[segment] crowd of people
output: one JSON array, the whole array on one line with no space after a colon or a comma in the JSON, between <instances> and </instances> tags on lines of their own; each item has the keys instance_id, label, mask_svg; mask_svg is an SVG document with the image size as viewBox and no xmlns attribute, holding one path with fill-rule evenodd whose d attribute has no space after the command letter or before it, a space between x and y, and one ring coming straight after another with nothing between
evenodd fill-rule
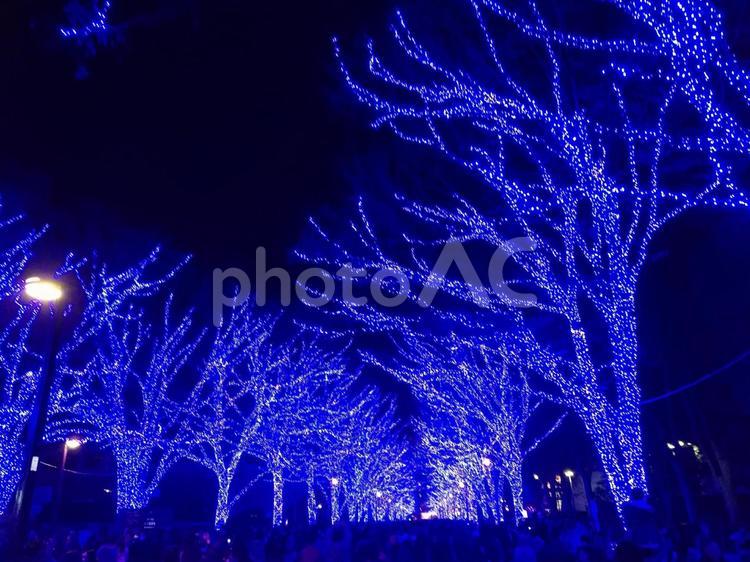
<instances>
[{"instance_id":1,"label":"crowd of people","mask_svg":"<svg viewBox=\"0 0 750 562\"><path fill-rule=\"evenodd\" d=\"M518 527L507 525L480 525L460 521L422 520L393 522L269 528L261 526L223 531L209 531L192 528L170 529L121 529L116 534L111 528L69 530L57 533L31 534L19 553L0 555L0 561L27 562L411 562L595 562L601 561L628 562L750 562L750 533L744 530L721 534L707 524L683 525L667 529L658 527L645 500L636 499L626 508L629 531L623 535L595 529L592 521L584 514L556 514L552 516L533 516Z\"/></svg>"}]
</instances>

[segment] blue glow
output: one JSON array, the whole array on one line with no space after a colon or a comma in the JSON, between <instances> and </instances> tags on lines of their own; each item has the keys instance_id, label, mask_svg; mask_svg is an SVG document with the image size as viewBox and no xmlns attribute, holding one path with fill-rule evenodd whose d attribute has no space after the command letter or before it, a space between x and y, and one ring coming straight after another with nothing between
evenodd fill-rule
<instances>
[{"instance_id":1,"label":"blue glow","mask_svg":"<svg viewBox=\"0 0 750 562\"><path fill-rule=\"evenodd\" d=\"M373 111L373 128L386 128L403 140L431 148L479 177L496 203L475 203L464 193L453 193L454 206L445 207L402 198L404 208L413 218L440 231L436 240L414 240L410 262L384 252L361 205L358 221L351 226L356 235L344 244L319 231L330 249L355 267L371 270L383 267L400 270L417 284L430 276L423 250L444 240L478 241L496 248L520 233L536 242L537 251L515 255L522 276L508 284L529 288L538 296L537 310L563 321L567 332L564 344L549 340L509 298L497 296L489 305L489 314L513 319L513 330L525 341L526 353L539 353L534 375L556 390L546 396L580 417L596 449L617 507L622 506L635 488L647 489L641 432L636 305L637 285L651 239L670 219L692 208L749 206L747 194L735 182L733 163L750 152L750 133L719 93L729 85L738 94L739 104L750 103L750 76L738 63L725 42L720 13L707 2L694 0L610 1L633 26L633 38L603 39L570 33L552 26L534 0L516 9L495 0L467 0L479 42L495 74L490 77L444 62L416 38L402 13L398 13L390 32L401 63L390 66L371 40L364 80L359 80L345 62L338 41L334 45L345 81L359 100ZM493 25L498 20L514 26L522 39L540 47L546 67L542 75L528 76L528 69L512 71L513 53L499 47ZM569 85L577 79L562 58L591 56L591 68L598 68L601 84L591 108ZM710 173L694 191L685 191L679 182L687 177L695 184L702 179L685 166L677 181L670 167L680 155L706 163ZM375 328L414 329L367 307L345 311ZM591 342L600 334L584 321L582 303L593 310L605 327L605 353L595 353ZM444 292L472 307L472 288L462 283L445 283ZM680 105L686 103L698 113L704 127L680 129ZM443 317L455 320L457 315L443 310Z\"/></svg>"},{"instance_id":2,"label":"blue glow","mask_svg":"<svg viewBox=\"0 0 750 562\"><path fill-rule=\"evenodd\" d=\"M23 230L22 216L4 217L0 223L0 299L4 304L5 316L0 334L0 436L0 514L7 510L22 476L25 450L25 430L34 402L39 382L40 366L28 345L30 330L40 307L20 297L22 286L22 273L32 255L33 246L40 236L41 232Z\"/></svg>"},{"instance_id":3,"label":"blue glow","mask_svg":"<svg viewBox=\"0 0 750 562\"><path fill-rule=\"evenodd\" d=\"M105 0L103 4L99 7L96 6L91 9L95 13L88 22L82 25L78 26L63 27L59 28L59 32L63 38L76 38L80 39L88 37L95 34L105 33L110 29L109 16L112 5L111 0Z\"/></svg>"}]
</instances>

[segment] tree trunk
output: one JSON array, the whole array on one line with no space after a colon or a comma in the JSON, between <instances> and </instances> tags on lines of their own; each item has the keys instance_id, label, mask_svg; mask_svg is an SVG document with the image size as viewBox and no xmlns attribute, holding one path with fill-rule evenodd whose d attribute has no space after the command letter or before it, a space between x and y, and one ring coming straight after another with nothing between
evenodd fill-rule
<instances>
[{"instance_id":1,"label":"tree trunk","mask_svg":"<svg viewBox=\"0 0 750 562\"><path fill-rule=\"evenodd\" d=\"M518 526L524 518L522 470L520 463L515 463L506 470L505 476L510 489L512 501L512 512L514 525Z\"/></svg>"},{"instance_id":2,"label":"tree trunk","mask_svg":"<svg viewBox=\"0 0 750 562\"><path fill-rule=\"evenodd\" d=\"M314 477L310 476L307 480L307 501L308 523L311 525L315 523L317 518L317 504L315 494L315 488Z\"/></svg>"},{"instance_id":3,"label":"tree trunk","mask_svg":"<svg viewBox=\"0 0 750 562\"><path fill-rule=\"evenodd\" d=\"M272 517L274 526L281 526L283 522L283 482L282 471L278 469L274 469L272 472L273 486L273 512Z\"/></svg>"},{"instance_id":4,"label":"tree trunk","mask_svg":"<svg viewBox=\"0 0 750 562\"><path fill-rule=\"evenodd\" d=\"M331 483L330 488L330 500L331 520L331 524L334 525L339 521L340 514L339 509L339 493L338 486Z\"/></svg>"},{"instance_id":5,"label":"tree trunk","mask_svg":"<svg viewBox=\"0 0 750 562\"><path fill-rule=\"evenodd\" d=\"M215 516L215 527L218 529L222 528L227 522L229 515L229 491L231 484L231 479L223 475L217 475L218 484L217 497L217 502Z\"/></svg>"},{"instance_id":6,"label":"tree trunk","mask_svg":"<svg viewBox=\"0 0 750 562\"><path fill-rule=\"evenodd\" d=\"M142 511L149 503L148 484L146 479L148 459L144 459L137 448L126 446L119 446L115 449L116 463L116 507L117 513L128 511Z\"/></svg>"}]
</instances>

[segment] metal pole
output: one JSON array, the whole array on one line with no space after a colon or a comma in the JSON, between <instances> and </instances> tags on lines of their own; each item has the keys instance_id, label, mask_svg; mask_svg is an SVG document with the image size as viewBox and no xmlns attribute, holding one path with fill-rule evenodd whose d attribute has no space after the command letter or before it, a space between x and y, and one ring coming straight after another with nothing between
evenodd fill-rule
<instances>
[{"instance_id":1,"label":"metal pole","mask_svg":"<svg viewBox=\"0 0 750 562\"><path fill-rule=\"evenodd\" d=\"M61 463L58 472L58 476L56 489L54 499L53 520L52 518L53 527L56 527L59 521L62 501L62 497L64 476L68 454L68 444L67 440L63 442L63 451Z\"/></svg>"},{"instance_id":2,"label":"metal pole","mask_svg":"<svg viewBox=\"0 0 750 562\"><path fill-rule=\"evenodd\" d=\"M53 324L49 351L47 358L46 368L43 372L36 403L29 422L29 438L26 449L25 473L17 494L16 493L15 513L18 523L18 537L21 542L25 541L28 529L33 493L37 478L38 458L39 450L43 437L46 424L50 395L56 369L56 357L59 350L62 328L62 312L56 314L51 305L49 305L49 313Z\"/></svg>"}]
</instances>

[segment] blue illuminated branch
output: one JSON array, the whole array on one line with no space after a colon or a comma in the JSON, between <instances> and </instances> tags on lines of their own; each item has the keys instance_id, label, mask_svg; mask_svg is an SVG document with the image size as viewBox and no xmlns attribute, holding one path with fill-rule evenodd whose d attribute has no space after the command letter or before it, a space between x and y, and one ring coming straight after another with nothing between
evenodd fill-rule
<instances>
[{"instance_id":1,"label":"blue illuminated branch","mask_svg":"<svg viewBox=\"0 0 750 562\"><path fill-rule=\"evenodd\" d=\"M545 431L534 438L526 431L533 417L537 417L545 401L529 384L529 373L545 368L543 355L527 354L521 342L510 337L482 342L478 337L461 338L455 335L439 340L432 336L406 336L397 343L397 353L389 361L383 361L372 355L366 355L366 360L384 369L409 386L422 405L425 418L422 431L424 444L433 473L432 507L442 518L475 519L479 511L499 522L503 518L501 481L507 481L512 492L514 520L519 521L525 516L523 500L522 471L525 457L557 428L563 417L552 418Z\"/></svg>"},{"instance_id":2,"label":"blue illuminated branch","mask_svg":"<svg viewBox=\"0 0 750 562\"><path fill-rule=\"evenodd\" d=\"M388 129L401 139L434 149L480 178L498 202L474 202L464 193L455 193L452 205L438 205L402 198L403 206L413 217L438 231L433 240L412 240L412 257L389 256L378 242L371 222L362 209L352 227L356 235L339 242L320 231L330 251L359 268L395 267L417 283L428 280L430 262L424 249L451 240L482 242L491 248L507 247L507 240L520 234L534 241L537 250L514 255L519 274L507 285L530 288L538 298L536 309L558 316L566 324L566 342L548 342L509 295L488 293L489 301L484 312L511 317L534 349L564 348L553 369L537 374L557 388L554 398L580 416L598 453L618 508L635 488L646 488L640 420L640 398L635 293L650 241L665 223L689 209L713 206L746 208L749 200L735 178L734 157L748 155L750 135L741 117L750 98L750 79L728 48L718 11L706 1L611 1L633 23L633 38L603 39L574 34L552 27L536 2L510 7L496 0L467 0L477 37L494 69L493 77L446 63L415 36L401 13L391 30L400 65L390 65L370 41L366 79L358 79L335 47L345 80L358 99L374 112L373 127ZM517 69L511 65L515 52L498 46L495 24L498 18L515 27L523 39L539 47L547 70L541 75L533 74L534 65ZM589 70L598 68L601 82L591 100L576 93L577 77L565 60L590 56ZM591 307L606 328L605 354L592 353L590 327L582 318L582 302ZM400 328L399 323L376 310L350 308L343 311L377 327ZM455 299L474 305L474 287L447 279L442 290ZM681 113L686 104L699 114L700 126L688 127ZM719 94L728 84L738 95L734 102L725 102ZM707 171L698 173L680 162L702 162ZM647 33L636 32L636 26L645 26Z\"/></svg>"},{"instance_id":3,"label":"blue illuminated branch","mask_svg":"<svg viewBox=\"0 0 750 562\"><path fill-rule=\"evenodd\" d=\"M218 488L215 521L217 527L225 524L234 505L251 487L234 481L248 456L248 451L268 410L273 388L264 375L280 360L270 353L270 340L277 319L260 313L246 303L232 309L215 333L201 368L201 377L183 407L192 436L192 449L188 457L212 472L217 480ZM253 484L266 474L264 468L248 480Z\"/></svg>"},{"instance_id":4,"label":"blue illuminated branch","mask_svg":"<svg viewBox=\"0 0 750 562\"><path fill-rule=\"evenodd\" d=\"M31 353L27 344L32 324L37 311L19 308L0 333L0 411L0 432L4 436L0 441L0 513L5 513L21 480L25 455L25 431L33 408L40 377L41 367Z\"/></svg>"},{"instance_id":5,"label":"blue illuminated branch","mask_svg":"<svg viewBox=\"0 0 750 562\"><path fill-rule=\"evenodd\" d=\"M2 322L0 329L0 433L3 437L0 441L0 514L6 511L21 479L25 452L25 436L27 424L37 393L41 370L38 358L29 347L30 330L39 310L37 305L18 299L23 287L22 274L32 255L32 247L41 235L42 231L28 231L23 225L22 216L13 216L0 219L0 302L2 306Z\"/></svg>"},{"instance_id":6,"label":"blue illuminated branch","mask_svg":"<svg viewBox=\"0 0 750 562\"><path fill-rule=\"evenodd\" d=\"M201 338L201 334L194 334L190 314L183 316L176 325L171 322L171 296L164 309L161 326L155 328L144 318L145 312L132 308L108 323L94 355L79 375L82 380L76 387L83 392L67 394L63 401L63 408L73 421L66 424L66 428L111 450L115 459L117 483L116 492L118 512L144 509L167 471L179 460L187 456L190 440L176 395L175 383L193 354Z\"/></svg>"},{"instance_id":7,"label":"blue illuminated branch","mask_svg":"<svg viewBox=\"0 0 750 562\"><path fill-rule=\"evenodd\" d=\"M323 442L331 438L330 418L334 415L329 395L346 388L348 375L343 357L346 348L335 342L325 342L296 328L291 335L276 334L278 321L246 303L233 308L216 332L202 367L202 376L183 408L190 423L193 444L190 458L208 469L216 476L218 487L215 523L218 527L225 524L234 506L259 481L270 477L273 488L272 522L281 525L283 514L283 488L285 480L305 481L312 477Z\"/></svg>"},{"instance_id":8,"label":"blue illuminated branch","mask_svg":"<svg viewBox=\"0 0 750 562\"><path fill-rule=\"evenodd\" d=\"M59 28L59 32L63 38L70 38L83 39L96 34L106 33L110 29L109 18L110 12L112 5L111 0L105 0L100 6L94 5L92 8L93 15L82 18L88 20L78 25Z\"/></svg>"},{"instance_id":9,"label":"blue illuminated branch","mask_svg":"<svg viewBox=\"0 0 750 562\"><path fill-rule=\"evenodd\" d=\"M273 352L282 359L267 376L273 385L274 391L270 398L268 411L258 429L256 441L251 447L252 453L264 463L271 476L273 487L273 503L272 520L274 525L280 525L283 520L283 482L289 480L306 481L314 485L314 469L325 443L332 438L331 418L339 414L336 402L328 398L333 394L345 392L351 383L351 376L344 359L346 348L336 342L302 332L275 346Z\"/></svg>"},{"instance_id":10,"label":"blue illuminated branch","mask_svg":"<svg viewBox=\"0 0 750 562\"><path fill-rule=\"evenodd\" d=\"M413 477L413 467L407 461L408 448L402 430L402 423L396 415L393 404L386 401L375 391L369 390L355 396L348 410L337 421L334 434L335 439L326 450L325 471L328 477L331 500L332 518L334 522L345 515L353 522L405 519L414 514L414 493L416 486Z\"/></svg>"}]
</instances>

